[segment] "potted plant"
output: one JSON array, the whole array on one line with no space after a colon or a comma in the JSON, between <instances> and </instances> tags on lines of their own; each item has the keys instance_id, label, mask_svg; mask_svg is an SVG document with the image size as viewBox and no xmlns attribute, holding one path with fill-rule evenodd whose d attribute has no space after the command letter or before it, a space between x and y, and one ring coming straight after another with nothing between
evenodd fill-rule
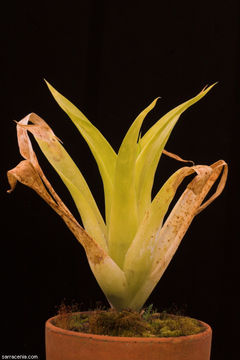
<instances>
[{"instance_id":1,"label":"potted plant","mask_svg":"<svg viewBox=\"0 0 240 360\"><path fill-rule=\"evenodd\" d=\"M81 173L52 130L43 119L33 112L17 123L17 133L20 152L24 159L13 169L7 172L11 193L18 181L35 190L60 216L85 250L91 270L112 308L119 313L128 310L134 314L143 315L140 311L170 262L193 218L216 198L223 190L227 176L227 165L222 159L211 165L202 165L184 166L171 175L152 200L151 195L156 169L163 152L182 161L186 161L168 152L164 148L174 126L183 112L206 95L215 84L203 89L198 95L176 107L161 118L142 136L140 131L144 118L154 107L158 99L156 99L138 115L125 136L117 154L96 127L69 101L47 83L52 94L62 109L67 113L86 141L97 163L103 181L105 204L105 221L102 216L87 184ZM211 329L207 324L201 323L202 329L198 334L172 337L151 336L139 337L98 335L63 329L57 326L57 317L48 320L46 324L46 348L47 360L74 359L137 359L208 360L210 356L211 338ZM79 224L54 190L42 171L28 136L28 132L32 133L43 153L59 175L72 195L82 220L83 227ZM191 174L195 175L173 208L169 216L164 218L170 204L179 186L185 178ZM213 185L220 176L216 192L207 201L203 201Z\"/></svg>"}]
</instances>

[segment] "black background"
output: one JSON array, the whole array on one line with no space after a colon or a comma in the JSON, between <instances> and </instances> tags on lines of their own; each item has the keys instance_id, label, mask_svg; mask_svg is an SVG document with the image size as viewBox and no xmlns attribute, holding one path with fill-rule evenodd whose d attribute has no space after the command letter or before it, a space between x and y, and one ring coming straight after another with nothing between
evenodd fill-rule
<instances>
[{"instance_id":1,"label":"black background","mask_svg":"<svg viewBox=\"0 0 240 360\"><path fill-rule=\"evenodd\" d=\"M2 87L1 126L1 154L2 240L2 321L1 328L5 330L1 343L1 354L36 354L44 360L44 322L57 311L55 307L65 298L67 302L75 301L82 304L83 309L93 308L97 301L107 303L90 270L83 250L58 216L31 190L19 184L12 195L5 194L8 187L5 173L21 160L17 146L15 126L12 120L19 120L32 111L37 113L49 123L83 173L102 211L103 195L101 182L95 163L87 146L72 123L54 101L43 80L44 77L57 89L80 108L91 121L96 125L117 151L123 137L136 115L156 97L161 96L157 106L144 125L145 130L164 113L197 93L207 84L219 81L218 85L202 100L182 116L169 141L167 149L200 164L209 164L220 159L226 160L230 168L228 182L223 194L208 208L195 219L167 270L147 302L152 303L161 310L175 306L186 309L186 313L209 323L213 329L212 360L238 359L235 344L238 338L238 327L236 319L239 315L238 282L238 235L237 189L239 172L237 166L238 139L239 43L239 14L238 1L223 1L193 2L164 1L124 2L83 0L61 2L12 2L2 11L1 72ZM42 167L56 190L77 217L77 213L70 195L34 144ZM155 192L166 178L182 164L163 157L156 178Z\"/></svg>"}]
</instances>

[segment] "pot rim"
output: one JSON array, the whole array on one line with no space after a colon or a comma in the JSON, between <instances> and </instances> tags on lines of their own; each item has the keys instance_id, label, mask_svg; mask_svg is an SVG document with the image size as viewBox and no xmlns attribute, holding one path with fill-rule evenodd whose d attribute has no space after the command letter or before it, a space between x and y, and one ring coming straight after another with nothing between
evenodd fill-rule
<instances>
[{"instance_id":1,"label":"pot rim","mask_svg":"<svg viewBox=\"0 0 240 360\"><path fill-rule=\"evenodd\" d=\"M159 343L157 342L166 343L178 343L186 341L197 341L201 338L209 337L212 333L211 327L206 323L202 321L198 320L205 328L205 330L197 334L191 335L182 336L174 337L154 337L156 338L148 337L122 337L105 335L101 335L86 333L63 329L52 324L52 322L60 315L56 315L48 319L45 324L46 330L63 335L67 336L71 336L73 337L90 339L98 341L111 342L122 342L127 343L125 342L144 343ZM85 311L83 312L76 312L79 313L89 313L92 311Z\"/></svg>"}]
</instances>

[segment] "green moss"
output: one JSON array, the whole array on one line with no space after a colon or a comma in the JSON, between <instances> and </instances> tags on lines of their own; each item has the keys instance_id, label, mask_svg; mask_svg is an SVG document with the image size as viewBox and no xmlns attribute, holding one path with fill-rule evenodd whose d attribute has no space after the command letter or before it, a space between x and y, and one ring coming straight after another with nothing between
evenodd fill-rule
<instances>
[{"instance_id":1,"label":"green moss","mask_svg":"<svg viewBox=\"0 0 240 360\"><path fill-rule=\"evenodd\" d=\"M158 336L168 337L183 336L189 335L196 334L204 330L204 328L200 322L194 319L185 316L181 316L166 314L160 314L158 319L152 320L151 325L152 325L153 333Z\"/></svg>"},{"instance_id":2,"label":"green moss","mask_svg":"<svg viewBox=\"0 0 240 360\"><path fill-rule=\"evenodd\" d=\"M185 316L173 315L165 313L157 313L152 310L152 307L140 312L136 312L128 310L124 310L120 312L111 309L107 311L105 310L97 310L86 313L72 313L69 308L66 307L61 309L57 318L54 323L55 326L74 331L96 334L114 336L137 337L173 337L190 335L202 332L205 328L199 321Z\"/></svg>"}]
</instances>

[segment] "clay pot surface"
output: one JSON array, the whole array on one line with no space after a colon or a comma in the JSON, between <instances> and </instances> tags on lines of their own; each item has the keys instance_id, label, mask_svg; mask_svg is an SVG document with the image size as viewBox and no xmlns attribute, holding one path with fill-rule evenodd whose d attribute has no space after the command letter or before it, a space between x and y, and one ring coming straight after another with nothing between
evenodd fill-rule
<instances>
[{"instance_id":1,"label":"clay pot surface","mask_svg":"<svg viewBox=\"0 0 240 360\"><path fill-rule=\"evenodd\" d=\"M88 334L66 330L56 327L52 323L56 317L52 317L46 323L46 360L138 360L209 360L210 358L212 331L208 324L200 322L205 326L206 330L198 334L194 335L166 338L120 337Z\"/></svg>"}]
</instances>

